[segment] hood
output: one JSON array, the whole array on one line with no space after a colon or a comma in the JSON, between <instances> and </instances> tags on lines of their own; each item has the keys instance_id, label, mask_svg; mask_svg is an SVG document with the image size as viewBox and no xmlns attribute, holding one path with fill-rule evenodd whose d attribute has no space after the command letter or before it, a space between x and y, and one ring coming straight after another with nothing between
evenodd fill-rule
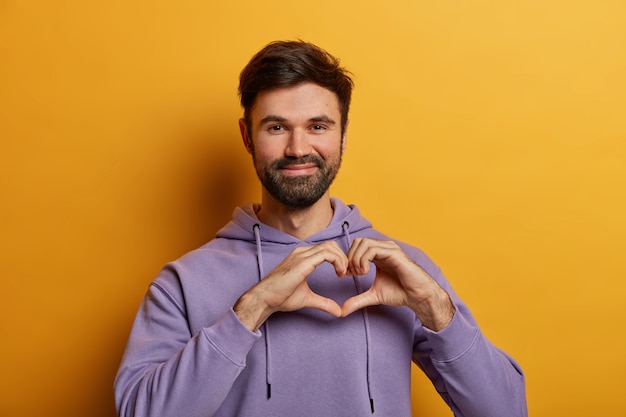
<instances>
[{"instance_id":1,"label":"hood","mask_svg":"<svg viewBox=\"0 0 626 417\"><path fill-rule=\"evenodd\" d=\"M216 236L219 238L224 238L255 242L254 226L258 225L260 234L264 243L291 244L301 242L298 238L266 225L260 222L254 211L254 204L250 203L244 206L235 208L231 221L218 231ZM331 198L331 205L334 210L333 218L327 228L309 237L306 241L312 243L317 243L323 241L337 239L345 235L343 228L347 222L349 226L350 233L355 233L367 228L371 228L372 224L361 215L357 207L353 205L347 205L335 198Z\"/></svg>"}]
</instances>

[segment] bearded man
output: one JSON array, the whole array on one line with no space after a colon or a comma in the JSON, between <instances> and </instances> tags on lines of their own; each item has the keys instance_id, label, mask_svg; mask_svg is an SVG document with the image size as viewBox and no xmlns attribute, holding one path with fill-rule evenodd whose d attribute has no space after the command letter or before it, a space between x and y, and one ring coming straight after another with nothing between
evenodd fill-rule
<instances>
[{"instance_id":1,"label":"bearded man","mask_svg":"<svg viewBox=\"0 0 626 417\"><path fill-rule=\"evenodd\" d=\"M115 397L119 417L298 416L324 416L361 417L371 414L390 417L411 416L411 360L421 367L456 417L527 417L524 376L518 364L508 355L492 345L482 333L469 310L436 265L418 248L393 239L374 229L355 207L330 196L329 187L338 171L346 144L352 79L336 58L313 44L300 41L270 43L253 57L240 75L239 92L244 113L238 124L246 151L250 153L262 188L261 203L236 208L231 221L210 242L165 266L152 283L139 310L115 382Z\"/></svg>"}]
</instances>

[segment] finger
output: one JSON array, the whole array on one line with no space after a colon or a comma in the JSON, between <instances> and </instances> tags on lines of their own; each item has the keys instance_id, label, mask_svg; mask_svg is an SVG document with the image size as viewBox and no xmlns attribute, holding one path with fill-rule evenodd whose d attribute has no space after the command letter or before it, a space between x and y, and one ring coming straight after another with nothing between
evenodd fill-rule
<instances>
[{"instance_id":1,"label":"finger","mask_svg":"<svg viewBox=\"0 0 626 417\"><path fill-rule=\"evenodd\" d=\"M403 265L406 267L410 260L398 245L392 241L384 241L369 239L365 239L357 246L349 259L350 267L363 271L363 273L368 273L372 263L378 267L397 269Z\"/></svg>"},{"instance_id":2,"label":"finger","mask_svg":"<svg viewBox=\"0 0 626 417\"><path fill-rule=\"evenodd\" d=\"M312 273L318 266L325 262L331 263L336 271L337 275L342 276L346 273L348 265L347 258L345 254L334 241L332 241L306 247L299 247L294 250L282 264L286 271L299 272L301 276L305 277Z\"/></svg>"},{"instance_id":3,"label":"finger","mask_svg":"<svg viewBox=\"0 0 626 417\"><path fill-rule=\"evenodd\" d=\"M380 304L378 298L369 290L365 292L354 296L346 300L341 307L341 316L345 317L358 310L365 307Z\"/></svg>"},{"instance_id":4,"label":"finger","mask_svg":"<svg viewBox=\"0 0 626 417\"><path fill-rule=\"evenodd\" d=\"M317 245L317 249L319 250L318 254L322 256L322 257L316 265L317 266L323 262L328 262L332 264L335 270L337 275L340 277L344 276L347 272L348 268L348 259L345 253L341 249L335 241L329 241Z\"/></svg>"},{"instance_id":5,"label":"finger","mask_svg":"<svg viewBox=\"0 0 626 417\"><path fill-rule=\"evenodd\" d=\"M371 247L376 241L371 239L357 238L352 244L348 253L348 263L350 271L353 275L364 275L368 273L371 267L370 261L376 256L375 252L371 251Z\"/></svg>"},{"instance_id":6,"label":"finger","mask_svg":"<svg viewBox=\"0 0 626 417\"><path fill-rule=\"evenodd\" d=\"M355 238L352 243L348 251L347 256L350 259L354 257L355 252L357 252L358 248L361 244L364 239L365 238Z\"/></svg>"},{"instance_id":7,"label":"finger","mask_svg":"<svg viewBox=\"0 0 626 417\"><path fill-rule=\"evenodd\" d=\"M336 317L342 317L342 308L333 300L319 295L311 291L311 295L306 307L314 308L319 310L324 311Z\"/></svg>"}]
</instances>

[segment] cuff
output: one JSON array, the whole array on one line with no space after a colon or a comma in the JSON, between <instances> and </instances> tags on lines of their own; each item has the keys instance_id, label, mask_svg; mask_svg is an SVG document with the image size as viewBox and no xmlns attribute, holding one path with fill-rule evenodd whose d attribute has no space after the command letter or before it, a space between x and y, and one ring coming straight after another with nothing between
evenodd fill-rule
<instances>
[{"instance_id":1,"label":"cuff","mask_svg":"<svg viewBox=\"0 0 626 417\"><path fill-rule=\"evenodd\" d=\"M203 329L203 333L210 343L225 357L238 366L245 366L246 358L254 343L261 337L260 331L252 332L240 321L238 317L231 308L231 309L224 314L213 326Z\"/></svg>"},{"instance_id":2,"label":"cuff","mask_svg":"<svg viewBox=\"0 0 626 417\"><path fill-rule=\"evenodd\" d=\"M422 328L432 348L432 359L441 362L449 362L458 358L464 354L470 349L479 333L479 329L474 324L467 321L457 308L451 322L445 328L438 332L435 332L425 327Z\"/></svg>"}]
</instances>

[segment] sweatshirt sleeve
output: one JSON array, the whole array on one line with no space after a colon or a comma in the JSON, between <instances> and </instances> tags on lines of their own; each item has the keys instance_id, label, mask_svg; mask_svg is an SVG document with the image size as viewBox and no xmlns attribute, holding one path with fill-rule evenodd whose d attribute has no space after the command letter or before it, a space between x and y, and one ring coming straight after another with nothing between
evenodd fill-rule
<instances>
[{"instance_id":1,"label":"sweatshirt sleeve","mask_svg":"<svg viewBox=\"0 0 626 417\"><path fill-rule=\"evenodd\" d=\"M204 328L194 335L190 334L185 312L179 303L157 283L152 283L136 317L119 370L114 383L114 392L117 411L119 417L146 417L151 416L168 417L213 415L221 405L241 371L245 368L247 354L260 336L260 332L252 332L243 325L231 309L209 327Z\"/></svg>"},{"instance_id":2,"label":"sweatshirt sleeve","mask_svg":"<svg viewBox=\"0 0 626 417\"><path fill-rule=\"evenodd\" d=\"M447 281L439 271L434 277L450 295L456 308L456 312L450 324L440 332L434 332L424 327L418 322L414 352L414 361L429 377L439 393L448 404L456 417L524 417L528 416L525 391L525 378L519 365L507 354L492 345L482 333L466 305L457 297Z\"/></svg>"}]
</instances>

